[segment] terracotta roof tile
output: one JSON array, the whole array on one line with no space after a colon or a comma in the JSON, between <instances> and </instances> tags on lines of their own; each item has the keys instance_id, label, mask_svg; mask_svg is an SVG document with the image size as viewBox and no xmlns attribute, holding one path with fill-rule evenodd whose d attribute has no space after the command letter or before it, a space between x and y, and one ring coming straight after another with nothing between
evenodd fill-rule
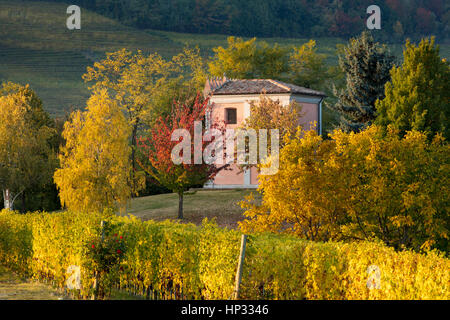
<instances>
[{"instance_id":1,"label":"terracotta roof tile","mask_svg":"<svg viewBox=\"0 0 450 320\"><path fill-rule=\"evenodd\" d=\"M284 93L309 95L325 97L325 93L311 89L302 87L292 84L285 83L277 80L265 79L239 80L233 79L226 79L226 81L223 80L218 83L216 81L212 86L209 80L207 84L208 90L205 91L214 95L231 95L254 94L260 94L265 91L268 94L282 94Z\"/></svg>"}]
</instances>

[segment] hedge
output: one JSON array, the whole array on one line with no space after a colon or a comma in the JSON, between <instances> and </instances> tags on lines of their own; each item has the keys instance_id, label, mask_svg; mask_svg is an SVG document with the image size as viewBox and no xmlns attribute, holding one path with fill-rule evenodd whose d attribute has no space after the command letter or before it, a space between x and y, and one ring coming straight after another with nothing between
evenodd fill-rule
<instances>
[{"instance_id":1,"label":"hedge","mask_svg":"<svg viewBox=\"0 0 450 320\"><path fill-rule=\"evenodd\" d=\"M39 280L53 283L57 287L64 288L67 278L66 269L72 265L80 266L82 271L81 281L82 289L76 293L79 298L88 298L93 294L94 272L87 257L87 240L100 235L100 222L105 219L114 232L123 237L126 249L119 266L108 274L101 285L136 292L149 298L182 299L228 299L232 298L240 244L240 235L237 231L219 228L214 223L206 221L200 226L170 222L142 221L133 217L119 217L109 213L95 214L63 212L59 213L31 213L24 215L4 210L0 212L0 262L22 274ZM248 239L241 290L241 299L450 299L450 259L435 250L422 255L411 251L397 251L378 242L322 243L301 240L294 237L270 234L251 234ZM376 266L380 272L379 288L368 289L369 266Z\"/></svg>"}]
</instances>

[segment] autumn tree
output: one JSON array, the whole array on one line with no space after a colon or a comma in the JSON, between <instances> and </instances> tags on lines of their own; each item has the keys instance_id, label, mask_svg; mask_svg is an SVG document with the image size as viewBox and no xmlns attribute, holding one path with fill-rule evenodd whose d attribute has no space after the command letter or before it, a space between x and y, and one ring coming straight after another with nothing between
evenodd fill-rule
<instances>
[{"instance_id":1,"label":"autumn tree","mask_svg":"<svg viewBox=\"0 0 450 320\"><path fill-rule=\"evenodd\" d=\"M407 42L404 52L404 61L401 66L393 68L391 72L392 82L385 85L385 98L377 102L377 107L379 115L376 122L384 127L391 125L399 130L401 135L410 130L426 131L430 138L440 131L448 140L450 136L450 64L439 56L439 46L435 45L434 38L422 40L418 46Z\"/></svg>"},{"instance_id":2,"label":"autumn tree","mask_svg":"<svg viewBox=\"0 0 450 320\"><path fill-rule=\"evenodd\" d=\"M0 96L5 96L13 94L17 94L24 97L26 102L25 107L29 117L30 124L34 126L35 128L45 126L51 128L55 127L54 120L50 116L44 109L42 101L39 97L34 90L31 89L29 85L21 85L16 83L10 82L4 82L0 88Z\"/></svg>"},{"instance_id":3,"label":"autumn tree","mask_svg":"<svg viewBox=\"0 0 450 320\"><path fill-rule=\"evenodd\" d=\"M257 132L262 129L267 131L268 142L271 141L271 129L278 129L279 135L280 148L284 147L284 136L288 136L291 137L295 135L299 126L306 125L300 122L302 115L302 108L300 104L294 101L287 105L282 104L279 100L273 100L265 94L261 94L259 99L250 102L250 116L245 119L239 128L246 130L253 129ZM252 164L240 166L244 169L254 166ZM268 143L266 151L271 152L271 143ZM259 155L259 135L258 138L258 153ZM261 163L263 159L259 159L259 163Z\"/></svg>"},{"instance_id":4,"label":"autumn tree","mask_svg":"<svg viewBox=\"0 0 450 320\"><path fill-rule=\"evenodd\" d=\"M209 71L212 76L223 77L225 75L230 78L246 79L259 78L279 78L279 76L288 70L288 62L287 49L283 48L276 44L272 46L265 42L257 43L255 38L246 41L241 38L228 37L228 47L225 48L220 46L213 49L215 56L209 64Z\"/></svg>"},{"instance_id":5,"label":"autumn tree","mask_svg":"<svg viewBox=\"0 0 450 320\"><path fill-rule=\"evenodd\" d=\"M181 53L175 56L170 60L165 59L156 53L145 55L139 50L136 54L124 49L108 54L104 60L94 63L94 67L88 67L87 72L83 77L86 82L93 83L89 88L93 91L100 89L107 89L110 96L126 114L127 120L132 129L130 139L132 149L130 159L133 170L132 189L135 194L143 187L143 177L137 165L136 158L136 139L140 130L144 127L152 126L159 117L169 114L173 100L182 101L193 101L198 90L202 88L206 80L204 61L200 54L198 49L185 48Z\"/></svg>"},{"instance_id":6,"label":"autumn tree","mask_svg":"<svg viewBox=\"0 0 450 320\"><path fill-rule=\"evenodd\" d=\"M329 67L326 62L327 55L318 53L315 40L311 40L306 43L293 49L289 56L289 71L286 80L297 85L318 90L323 90L330 94L332 86L341 76L341 71L336 67Z\"/></svg>"},{"instance_id":7,"label":"autumn tree","mask_svg":"<svg viewBox=\"0 0 450 320\"><path fill-rule=\"evenodd\" d=\"M29 87L11 83L5 83L0 90L0 184L3 190L4 208L13 209L15 200L20 196L35 189L44 188L50 184L53 171L57 165L54 146L56 132L48 115L42 108L42 103L35 93Z\"/></svg>"},{"instance_id":8,"label":"autumn tree","mask_svg":"<svg viewBox=\"0 0 450 320\"><path fill-rule=\"evenodd\" d=\"M299 132L297 137L288 140L280 155L280 167L278 173L272 176L261 176L259 189L262 194L262 203L257 203L251 197L241 205L248 210L243 214L248 218L239 224L243 232L266 231L294 234L305 239L320 241L333 240L370 240L379 239L388 245L398 248L411 248L416 250L435 247L448 252L450 235L448 215L450 180L449 146L439 134L429 143L425 134L415 131L408 132L404 138L399 137L398 132L391 128L385 134L379 126L372 126L358 134L335 131L329 140L325 140L314 131Z\"/></svg>"},{"instance_id":9,"label":"autumn tree","mask_svg":"<svg viewBox=\"0 0 450 320\"><path fill-rule=\"evenodd\" d=\"M343 213L335 204L334 188L327 188L326 184L334 185L335 179L330 179L335 173L323 170L325 162L320 160L328 157L331 151L330 146L331 142L327 141L322 142L322 138L313 131L306 132L299 130L294 137L286 137L286 146L280 150L280 167L278 173L271 176L259 176L260 185L258 190L262 195L262 203L256 202L253 194L249 195L241 204L245 211L244 215L247 219L238 224L243 232L270 232L294 234L305 239L319 241L325 241L337 237L339 226L331 222L340 220Z\"/></svg>"},{"instance_id":10,"label":"autumn tree","mask_svg":"<svg viewBox=\"0 0 450 320\"><path fill-rule=\"evenodd\" d=\"M201 123L204 117L208 104L208 99L200 103L199 96L192 105L175 103L171 114L165 118L160 118L150 132L149 137L143 137L139 139L139 148L147 160L146 163L142 162L140 164L149 175L162 185L176 193L179 197L178 219L183 219L183 194L192 187L202 186L216 175L220 170L225 169L228 165L219 165L214 162L203 161L204 152L211 143L219 142L220 138L211 138L209 142L204 137L206 133ZM213 125L209 130L216 129L222 134L224 130L218 125ZM198 141L194 138L201 135ZM213 157L213 150L209 156Z\"/></svg>"},{"instance_id":11,"label":"autumn tree","mask_svg":"<svg viewBox=\"0 0 450 320\"><path fill-rule=\"evenodd\" d=\"M110 97L105 89L100 89L93 94L88 101L86 112L77 111L72 114L70 121L65 123L63 135L65 142L59 157L61 168L55 172L54 179L59 191L62 205L74 211L90 210L101 211L106 208L124 207L131 194L129 183L131 171L129 159L131 151L129 141L130 128L122 111L115 100Z\"/></svg>"},{"instance_id":12,"label":"autumn tree","mask_svg":"<svg viewBox=\"0 0 450 320\"><path fill-rule=\"evenodd\" d=\"M272 99L264 93L260 95L259 99L250 102L250 116L245 119L241 127L245 129L251 128L256 130L263 129L279 129L281 138L286 135L293 136L297 132L297 128L301 125L306 125L300 122L300 118L302 117L302 107L298 102L293 101L285 106L280 100L274 100Z\"/></svg>"},{"instance_id":13,"label":"autumn tree","mask_svg":"<svg viewBox=\"0 0 450 320\"><path fill-rule=\"evenodd\" d=\"M338 100L336 104L327 106L339 114L341 118L339 127L345 131L350 131L357 132L373 123L376 117L376 100L384 98L384 85L390 80L390 76L389 72L393 65L394 58L388 52L385 46L378 44L368 32L363 32L360 37L350 39L349 43L346 47L342 49L342 55L339 56L339 66L345 75L346 81L346 86L342 89L334 89L334 94Z\"/></svg>"}]
</instances>

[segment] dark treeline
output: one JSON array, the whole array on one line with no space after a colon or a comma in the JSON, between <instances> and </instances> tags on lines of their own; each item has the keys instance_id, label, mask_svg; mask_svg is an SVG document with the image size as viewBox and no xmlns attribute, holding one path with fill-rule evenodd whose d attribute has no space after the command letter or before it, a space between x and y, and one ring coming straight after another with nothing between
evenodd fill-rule
<instances>
[{"instance_id":1,"label":"dark treeline","mask_svg":"<svg viewBox=\"0 0 450 320\"><path fill-rule=\"evenodd\" d=\"M366 12L367 7L374 4L372 0L210 0L71 0L70 4L76 4L106 16L117 19L125 24L137 27L180 32L197 33L213 33L263 37L330 37L334 36L346 38L357 35L365 28ZM382 29L378 33L379 38L386 41L402 41L406 38L418 39L424 36L435 35L439 41L446 41L450 32L450 2L443 0L383 0L376 3L381 8L382 18ZM67 2L67 0L52 0L56 2Z\"/></svg>"}]
</instances>

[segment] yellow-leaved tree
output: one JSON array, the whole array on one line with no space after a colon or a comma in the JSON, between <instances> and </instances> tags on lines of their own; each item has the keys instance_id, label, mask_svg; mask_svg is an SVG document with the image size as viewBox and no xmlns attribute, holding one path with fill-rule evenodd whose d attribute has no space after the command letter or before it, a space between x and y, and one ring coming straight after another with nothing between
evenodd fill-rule
<instances>
[{"instance_id":1,"label":"yellow-leaved tree","mask_svg":"<svg viewBox=\"0 0 450 320\"><path fill-rule=\"evenodd\" d=\"M52 143L56 137L56 132L49 117L42 108L42 104L34 92L28 86L23 86L11 83L5 83L0 89L0 186L3 192L4 208L13 209L15 200L20 196L33 189L41 189L50 184L53 171L56 166L56 158Z\"/></svg>"},{"instance_id":2,"label":"yellow-leaved tree","mask_svg":"<svg viewBox=\"0 0 450 320\"><path fill-rule=\"evenodd\" d=\"M302 112L302 108L300 104L294 101L287 105L285 105L278 100L274 100L263 93L258 100L250 102L250 116L246 118L241 127L244 129L253 129L257 130L264 129L270 130L271 129L279 129L280 137L284 137L287 133L290 137L296 134L298 126L306 124L301 123Z\"/></svg>"},{"instance_id":3,"label":"yellow-leaved tree","mask_svg":"<svg viewBox=\"0 0 450 320\"><path fill-rule=\"evenodd\" d=\"M209 71L213 76L222 77L225 73L227 77L244 79L261 78L278 78L284 73L288 71L288 49L282 47L277 44L272 46L264 41L257 42L256 37L246 41L241 38L228 37L227 41L228 47L225 48L221 46L214 48L215 55L209 64Z\"/></svg>"},{"instance_id":4,"label":"yellow-leaved tree","mask_svg":"<svg viewBox=\"0 0 450 320\"><path fill-rule=\"evenodd\" d=\"M110 98L106 90L102 89L94 92L88 101L86 112L77 111L72 114L70 121L66 122L63 133L65 144L61 149L60 157L61 167L55 172L54 179L59 191L60 198L63 206L75 211L90 210L101 211L107 208L123 207L130 196L131 192L129 181L131 173L131 168L129 160L131 149L129 145L130 128L124 115L116 102Z\"/></svg>"},{"instance_id":5,"label":"yellow-leaved tree","mask_svg":"<svg viewBox=\"0 0 450 320\"><path fill-rule=\"evenodd\" d=\"M323 140L315 131L299 132L296 138L286 137L286 144L280 153L280 169L276 175L260 177L261 184L259 190L262 194L262 204L257 204L251 197L242 203L247 219L240 224L243 232L264 231L291 233L310 240L368 240L379 239L388 245L398 248L408 247L417 250L434 247L448 252L450 220L448 216L449 209L450 175L449 145L439 134L429 143L425 134L415 131L408 132L404 138L400 138L397 131L390 128L385 135L381 127L373 126L358 134L336 131L330 135L331 140Z\"/></svg>"},{"instance_id":6,"label":"yellow-leaved tree","mask_svg":"<svg viewBox=\"0 0 450 320\"><path fill-rule=\"evenodd\" d=\"M259 99L250 102L250 116L246 118L239 128L247 130L254 129L256 133L262 130L267 130L267 150L270 155L272 151L271 146L272 137L271 130L277 128L279 135L278 139L280 148L284 146L284 141L283 137L287 135L290 137L295 136L298 127L306 124L301 123L302 111L302 106L294 100L286 106L279 100L274 100L272 99L264 93L262 93ZM254 164L250 164L246 165L240 165L241 169L246 169L257 166ZM259 156L259 149L260 143L258 134L257 139L258 158ZM262 163L267 160L265 159L259 159L258 163Z\"/></svg>"}]
</instances>

